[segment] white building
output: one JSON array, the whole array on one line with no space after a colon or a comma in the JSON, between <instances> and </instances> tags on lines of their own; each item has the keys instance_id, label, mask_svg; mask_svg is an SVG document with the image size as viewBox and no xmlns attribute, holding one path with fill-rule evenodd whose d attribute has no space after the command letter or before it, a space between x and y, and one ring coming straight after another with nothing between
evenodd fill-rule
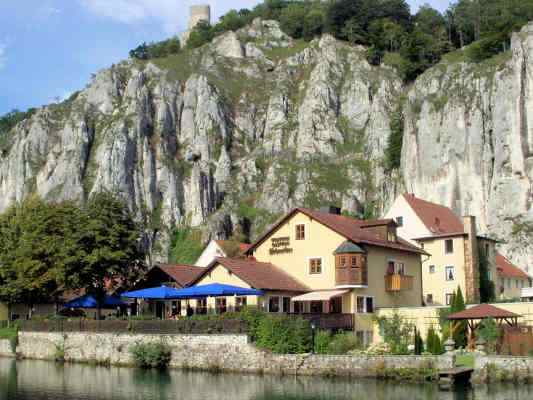
<instances>
[{"instance_id":1,"label":"white building","mask_svg":"<svg viewBox=\"0 0 533 400\"><path fill-rule=\"evenodd\" d=\"M201 267L206 267L212 263L216 257L231 258L242 255L247 250L250 245L233 241L225 240L211 240L198 259L194 265Z\"/></svg>"}]
</instances>

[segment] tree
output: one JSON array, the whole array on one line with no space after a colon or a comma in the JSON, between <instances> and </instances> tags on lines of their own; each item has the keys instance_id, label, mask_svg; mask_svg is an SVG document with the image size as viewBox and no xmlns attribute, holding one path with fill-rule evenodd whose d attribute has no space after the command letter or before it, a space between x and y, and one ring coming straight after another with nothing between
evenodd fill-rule
<instances>
[{"instance_id":1,"label":"tree","mask_svg":"<svg viewBox=\"0 0 533 400\"><path fill-rule=\"evenodd\" d=\"M59 278L61 284L70 289L85 289L87 293L92 294L101 302L107 291L115 285L127 285L132 283L138 276L143 267L144 254L141 250L139 241L140 230L124 202L108 192L101 192L90 198L85 208L84 226L74 233L81 246L76 258L78 260L77 265L69 265L69 268L63 268Z\"/></svg>"},{"instance_id":2,"label":"tree","mask_svg":"<svg viewBox=\"0 0 533 400\"><path fill-rule=\"evenodd\" d=\"M426 350L430 353L435 355L439 355L443 353L444 351L442 344L442 343L438 334L435 330L433 326L431 326L428 331L426 342Z\"/></svg>"},{"instance_id":3,"label":"tree","mask_svg":"<svg viewBox=\"0 0 533 400\"><path fill-rule=\"evenodd\" d=\"M309 11L305 17L304 22L303 31L303 35L306 40L310 40L317 36L321 35L325 29L326 14L324 10L320 8L314 8Z\"/></svg>"},{"instance_id":4,"label":"tree","mask_svg":"<svg viewBox=\"0 0 533 400\"><path fill-rule=\"evenodd\" d=\"M424 351L424 343L422 338L418 330L415 327L414 344L414 354L417 355L421 355Z\"/></svg>"},{"instance_id":5,"label":"tree","mask_svg":"<svg viewBox=\"0 0 533 400\"><path fill-rule=\"evenodd\" d=\"M455 321L455 328L453 332L453 339L455 342L456 347L466 347L467 341L466 335L467 327L466 321ZM451 313L456 313L465 310L466 308L462 292L459 286L454 294L451 309Z\"/></svg>"},{"instance_id":6,"label":"tree","mask_svg":"<svg viewBox=\"0 0 533 400\"><path fill-rule=\"evenodd\" d=\"M304 3L291 3L290 5L282 10L280 16L280 24L283 31L288 35L294 38L300 38L303 36L305 19L307 12Z\"/></svg>"},{"instance_id":7,"label":"tree","mask_svg":"<svg viewBox=\"0 0 533 400\"><path fill-rule=\"evenodd\" d=\"M486 348L488 353L495 353L497 349L498 344L502 334L501 330L496 322L493 318L485 318L480 324L477 331L479 338L483 339L486 343Z\"/></svg>"},{"instance_id":8,"label":"tree","mask_svg":"<svg viewBox=\"0 0 533 400\"><path fill-rule=\"evenodd\" d=\"M413 337L414 328L415 328L413 324L409 322L402 316L396 312L390 317L383 316L375 319L378 324L380 329L380 334L385 342L389 345L392 354L408 354L408 347Z\"/></svg>"},{"instance_id":9,"label":"tree","mask_svg":"<svg viewBox=\"0 0 533 400\"><path fill-rule=\"evenodd\" d=\"M78 264L80 253L80 248L76 232L85 222L78 208L71 202L66 202L50 205L37 198L32 198L23 203L15 205L0 217L0 279L0 298L8 304L23 303L30 305L30 316L33 303L54 301L61 286L57 279L64 269L75 269Z\"/></svg>"},{"instance_id":10,"label":"tree","mask_svg":"<svg viewBox=\"0 0 533 400\"><path fill-rule=\"evenodd\" d=\"M214 33L212 28L208 21L200 21L195 27L190 34L187 43L187 48L194 49L200 47L209 42L213 39Z\"/></svg>"}]
</instances>

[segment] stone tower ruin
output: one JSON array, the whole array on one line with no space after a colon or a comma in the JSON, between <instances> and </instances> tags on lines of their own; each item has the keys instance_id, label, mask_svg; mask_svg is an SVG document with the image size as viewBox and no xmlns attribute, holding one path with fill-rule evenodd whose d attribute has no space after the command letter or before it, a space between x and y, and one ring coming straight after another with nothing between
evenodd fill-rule
<instances>
[{"instance_id":1,"label":"stone tower ruin","mask_svg":"<svg viewBox=\"0 0 533 400\"><path fill-rule=\"evenodd\" d=\"M188 30L182 34L181 38L182 46L186 45L191 32L202 20L206 22L211 23L211 10L210 5L204 5L194 5L190 7L190 16L188 26Z\"/></svg>"}]
</instances>

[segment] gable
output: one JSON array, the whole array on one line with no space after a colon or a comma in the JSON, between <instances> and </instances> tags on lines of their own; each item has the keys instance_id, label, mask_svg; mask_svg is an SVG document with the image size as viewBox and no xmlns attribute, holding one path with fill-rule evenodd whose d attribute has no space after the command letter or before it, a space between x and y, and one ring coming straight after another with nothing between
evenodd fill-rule
<instances>
[{"instance_id":1,"label":"gable","mask_svg":"<svg viewBox=\"0 0 533 400\"><path fill-rule=\"evenodd\" d=\"M235 274L219 263L217 263L213 268L202 276L194 285L201 285L213 283L219 283L231 285L246 288L251 288L253 287Z\"/></svg>"}]
</instances>

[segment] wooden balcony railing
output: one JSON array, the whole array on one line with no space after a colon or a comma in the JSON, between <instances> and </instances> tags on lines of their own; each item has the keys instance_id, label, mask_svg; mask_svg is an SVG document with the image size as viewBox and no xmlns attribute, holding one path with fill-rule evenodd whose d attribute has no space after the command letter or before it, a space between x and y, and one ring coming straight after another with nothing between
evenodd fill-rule
<instances>
[{"instance_id":1,"label":"wooden balcony railing","mask_svg":"<svg viewBox=\"0 0 533 400\"><path fill-rule=\"evenodd\" d=\"M405 291L413 289L413 277L411 276L397 274L385 275L385 287L386 291L393 292Z\"/></svg>"},{"instance_id":2,"label":"wooden balcony railing","mask_svg":"<svg viewBox=\"0 0 533 400\"><path fill-rule=\"evenodd\" d=\"M338 267L336 270L336 286L349 285L368 285L368 278L366 268L356 268L346 267L342 268Z\"/></svg>"}]
</instances>

